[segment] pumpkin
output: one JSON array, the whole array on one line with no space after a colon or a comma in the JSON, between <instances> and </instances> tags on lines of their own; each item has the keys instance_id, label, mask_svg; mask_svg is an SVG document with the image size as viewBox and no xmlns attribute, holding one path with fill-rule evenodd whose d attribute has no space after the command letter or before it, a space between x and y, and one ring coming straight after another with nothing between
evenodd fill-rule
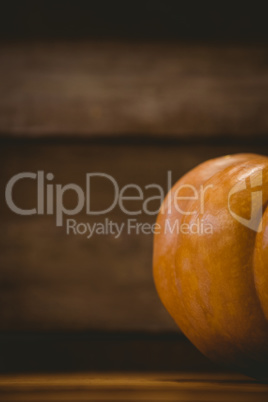
<instances>
[{"instance_id":1,"label":"pumpkin","mask_svg":"<svg viewBox=\"0 0 268 402\"><path fill-rule=\"evenodd\" d=\"M183 176L172 188L162 204L157 220L159 230L155 232L154 239L153 271L156 288L162 302L179 327L186 336L204 355L217 362L264 381L268 380L268 157L253 154L239 154L225 156L204 162Z\"/></svg>"}]
</instances>

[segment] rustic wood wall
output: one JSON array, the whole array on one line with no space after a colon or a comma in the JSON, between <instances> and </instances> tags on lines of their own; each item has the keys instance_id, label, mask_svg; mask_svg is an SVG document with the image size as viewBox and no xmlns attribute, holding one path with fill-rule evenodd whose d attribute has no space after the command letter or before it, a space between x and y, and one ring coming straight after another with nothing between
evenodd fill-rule
<instances>
[{"instance_id":1,"label":"rustic wood wall","mask_svg":"<svg viewBox=\"0 0 268 402\"><path fill-rule=\"evenodd\" d=\"M6 2L1 5L0 22L0 324L0 372L104 370L198 371L216 369L182 335L160 303L152 280L152 235L122 233L120 237L96 235L89 239L84 236L66 235L66 228L56 227L54 216L17 216L6 207L5 186L12 175L25 171L35 172L39 170L54 173L53 183L64 184L72 182L84 187L86 173L99 171L114 176L121 187L131 182L142 186L154 182L166 188L167 171L172 171L172 183L194 166L209 158L236 152L256 152L268 155L268 54L267 49L268 35L267 12L259 5L220 2L188 2L153 0L103 0L82 2L25 0ZM26 180L16 185L14 196L20 206L27 208L36 204L36 189L34 181ZM93 207L105 206L113 196L112 188L106 183L98 183L93 189ZM127 218L118 207L104 217L123 224ZM92 224L98 219L82 212L74 218ZM72 207L77 200L71 192L65 196L66 205ZM156 217L143 214L138 217L138 221L153 223ZM137 202L129 206L136 208Z\"/></svg>"},{"instance_id":2,"label":"rustic wood wall","mask_svg":"<svg viewBox=\"0 0 268 402\"><path fill-rule=\"evenodd\" d=\"M268 128L267 110L268 106L268 62L266 45L217 45L154 43L124 43L83 41L81 42L45 42L2 45L0 55L0 132L4 135L25 137L56 136L74 136L87 137L141 135L187 138L216 138L220 136L236 136L242 138L259 134L266 135Z\"/></svg>"},{"instance_id":3,"label":"rustic wood wall","mask_svg":"<svg viewBox=\"0 0 268 402\"><path fill-rule=\"evenodd\" d=\"M54 216L20 217L9 211L5 203L4 192L8 180L17 172L41 170L55 174L55 183L65 184L73 182L83 187L86 173L99 171L112 175L122 186L131 182L142 186L154 182L166 188L167 171L171 169L174 182L185 172L204 160L224 154L247 151L268 154L267 132L268 80L267 48L262 45L188 45L176 44L96 42L65 42L16 43L1 44L0 59L0 178L1 192L0 217L1 221L0 244L0 297L1 331L59 331L177 331L175 325L162 306L155 291L152 276L152 235L123 235L117 239L112 236L95 236L88 240L82 236L66 235L64 228L56 228ZM15 196L20 205L28 206L36 201L36 189L33 182L17 187ZM98 185L94 191L94 206L102 205L113 196L111 187ZM106 217L122 223L127 218L116 208ZM75 219L92 223L95 219L82 213ZM156 217L143 215L138 219L152 223ZM70 195L67 201L71 206L74 201Z\"/></svg>"},{"instance_id":4,"label":"rustic wood wall","mask_svg":"<svg viewBox=\"0 0 268 402\"><path fill-rule=\"evenodd\" d=\"M210 145L135 143L130 144L87 142L56 143L52 140L48 142L12 142L2 141L0 153L1 189L1 207L0 211L1 227L0 239L1 249L0 298L1 330L107 330L173 331L177 329L159 302L152 279L152 235L130 233L125 230L117 240L113 235L95 235L88 239L82 235L66 234L66 226L56 227L55 216L19 216L9 210L4 199L4 192L6 184L11 177L20 172L36 172L40 170L53 173L55 177L54 182L60 184L75 183L84 188L86 174L92 172L104 172L112 176L118 181L120 188L129 183L136 183L143 189L146 184L157 183L165 190L167 186L167 172L172 171L173 183L184 173L199 163L207 159L225 154L237 152L258 152L268 154L268 146L242 144ZM117 207L104 216L87 216L84 211L74 217L77 222L103 222L106 217L116 223L126 222L130 218L137 218L138 222L154 222L156 215L127 216ZM114 189L108 181L97 179L92 184L92 209L106 208L113 199ZM32 180L25 180L16 185L13 198L22 209L36 206L36 183ZM71 192L64 200L70 208L75 205L75 198ZM140 202L126 204L129 209L138 210L141 206ZM150 206L151 210L157 209L159 203ZM147 197L156 193L147 191Z\"/></svg>"}]
</instances>

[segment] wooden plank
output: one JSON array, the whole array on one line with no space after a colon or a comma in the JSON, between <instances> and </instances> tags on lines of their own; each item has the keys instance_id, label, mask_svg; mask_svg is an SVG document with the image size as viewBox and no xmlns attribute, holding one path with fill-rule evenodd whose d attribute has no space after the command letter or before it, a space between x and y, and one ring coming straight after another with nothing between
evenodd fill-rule
<instances>
[{"instance_id":1,"label":"wooden plank","mask_svg":"<svg viewBox=\"0 0 268 402\"><path fill-rule=\"evenodd\" d=\"M182 371L186 372L199 371L212 371L217 372L222 369L211 362L204 356L180 333L127 332L96 331L70 332L33 332L15 331L17 332L0 333L0 373L4 374L21 373L56 373L63 372L67 373L75 371L86 372L131 372L154 372L161 371L173 372Z\"/></svg>"},{"instance_id":2,"label":"wooden plank","mask_svg":"<svg viewBox=\"0 0 268 402\"><path fill-rule=\"evenodd\" d=\"M193 402L198 401L210 402L226 401L235 402L251 402L255 401L266 402L268 397L268 386L257 383L245 377L231 373L201 373L147 374L101 374L97 373L85 374L76 374L64 375L34 375L0 376L0 393L6 401L86 401L174 401Z\"/></svg>"},{"instance_id":3,"label":"wooden plank","mask_svg":"<svg viewBox=\"0 0 268 402\"><path fill-rule=\"evenodd\" d=\"M222 135L244 137L258 134L266 135L268 131L268 75L267 50L266 46L210 45L184 45L176 44L93 42L42 42L44 43L1 44L0 61L0 135L33 137L48 136L108 136L149 135L182 137L201 136L215 137Z\"/></svg>"},{"instance_id":4,"label":"wooden plank","mask_svg":"<svg viewBox=\"0 0 268 402\"><path fill-rule=\"evenodd\" d=\"M211 0L201 3L192 4L187 2L178 2L174 0L169 0L168 6L164 7L160 0L148 0L144 2L140 0L128 0L127 4L124 0L93 2L74 3L70 0L65 0L64 7L56 6L54 1L37 2L33 0L27 0L22 3L17 1L16 7L7 2L3 5L3 10L1 14L0 36L13 40L49 38L73 38L78 39L85 38L110 38L129 40L142 40L146 39L171 40L178 39L204 41L230 41L234 42L243 41L256 43L256 42L268 40L265 6L254 8L246 4L242 7L237 3L233 3L232 10L227 2L215 8L215 3Z\"/></svg>"},{"instance_id":5,"label":"wooden plank","mask_svg":"<svg viewBox=\"0 0 268 402\"><path fill-rule=\"evenodd\" d=\"M4 197L6 185L12 176L21 172L37 172L38 170L54 174L53 184L75 183L85 189L85 174L92 172L101 172L111 175L119 184L120 188L129 183L134 183L144 189L146 184L157 183L167 192L167 172L172 171L172 182L176 181L187 171L204 160L221 155L243 151L264 153L268 154L267 146L215 146L134 145L83 143L60 144L56 142L40 143L33 142L2 142L0 148L0 179L1 197L0 219L1 223L0 240L0 330L74 330L177 331L177 328L162 306L155 291L152 275L152 235L136 232L128 234L126 230L117 238L109 232L105 235L95 235L88 239L85 235L67 234L65 224L61 227L56 227L55 215L18 216L8 208ZM15 200L21 208L33 208L36 202L36 181L27 179L17 184L14 191ZM85 209L74 217L78 223L104 222L105 217L120 224L134 217L124 214L117 205L109 214L98 216L87 215ZM92 188L92 208L104 208L113 198L113 187L106 182L97 181ZM156 215L142 214L136 218L138 223L147 222L151 224L155 221ZM66 206L75 206L76 198L74 192L66 193ZM136 210L141 208L141 203L137 201L128 206ZM160 204L157 200L150 208L157 210Z\"/></svg>"}]
</instances>

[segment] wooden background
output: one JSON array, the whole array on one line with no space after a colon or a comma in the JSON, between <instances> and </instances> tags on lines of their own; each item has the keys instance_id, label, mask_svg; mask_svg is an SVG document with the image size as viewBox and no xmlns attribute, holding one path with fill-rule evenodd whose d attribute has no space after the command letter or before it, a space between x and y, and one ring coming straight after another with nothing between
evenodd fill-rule
<instances>
[{"instance_id":1,"label":"wooden background","mask_svg":"<svg viewBox=\"0 0 268 402\"><path fill-rule=\"evenodd\" d=\"M56 216L18 216L8 209L4 196L5 185L11 177L19 172L43 170L55 174L55 183L65 184L73 182L85 189L85 178L87 172L104 172L114 177L121 188L128 183L135 183L142 187L150 183L158 183L166 192L167 186L167 172L172 171L174 183L183 174L196 165L204 160L232 152L254 152L267 153L267 146L240 144L207 146L209 145L133 143L129 144L88 142L56 143L52 140L48 142L2 142L0 151L1 179L1 249L0 306L1 319L0 326L1 330L68 330L155 331L177 331L175 325L162 306L155 291L152 275L152 235L129 233L125 232L117 239L112 235L94 235L90 240L81 235L66 234L66 225L56 227ZM120 224L130 218L137 218L138 222L147 222L151 224L156 220L156 215L127 216L116 206L109 215L91 216L82 212L73 217L79 222L103 222L106 217ZM107 207L113 199L113 187L107 182L99 179L92 183L92 206L93 210ZM32 180L25 180L16 185L14 193L15 202L23 208L28 208L36 205L36 183ZM67 204L76 205L71 193L64 198ZM133 202L128 208L135 210L141 207L141 202ZM151 211L160 207L157 203L150 205ZM155 192L144 191L147 196L154 196Z\"/></svg>"},{"instance_id":2,"label":"wooden background","mask_svg":"<svg viewBox=\"0 0 268 402\"><path fill-rule=\"evenodd\" d=\"M77 42L45 42L2 45L0 56L0 130L3 135L25 137L59 136L64 137L92 137L137 136L188 138L215 138L222 136L243 138L267 133L268 125L267 109L268 75L268 61L266 45L221 45L154 43L91 42L86 40Z\"/></svg>"},{"instance_id":3,"label":"wooden background","mask_svg":"<svg viewBox=\"0 0 268 402\"><path fill-rule=\"evenodd\" d=\"M64 184L72 182L84 187L86 173L98 171L112 175L121 186L133 182L141 187L154 182L166 188L167 171L172 171L173 183L192 167L210 158L235 152L255 152L268 155L268 63L266 14L247 7L218 10L212 7L194 10L184 4L185 18L177 2L170 2L169 11L157 1L132 5L132 11L124 21L119 15L125 2L116 1L103 14L101 5L75 7L67 0L62 8L49 1L38 6L32 0L13 8L6 4L6 14L1 14L0 35L0 315L1 372L70 370L74 368L109 370L123 369L166 370L213 368L208 362L186 342L160 303L152 279L152 235L95 236L89 240L82 236L67 236L64 228L56 228L54 216L18 217L7 208L4 196L5 187L9 179L18 172L43 170L55 174L55 183ZM15 194L17 202L26 207L36 201L36 187L30 183L18 185ZM112 197L111 187L97 185L94 191L94 206L99 207ZM118 207L106 217L120 223L127 219ZM82 213L76 216L77 220L92 223L95 219ZM139 216L141 222L153 223L157 216ZM70 194L66 202L71 205L75 201ZM192 353L191 363L187 363L187 356Z\"/></svg>"},{"instance_id":4,"label":"wooden background","mask_svg":"<svg viewBox=\"0 0 268 402\"><path fill-rule=\"evenodd\" d=\"M268 60L266 47L188 46L177 45L94 43L58 43L54 44L15 44L2 46L0 68L1 81L0 118L0 132L2 136L0 153L1 175L1 281L0 304L1 316L0 329L5 330L112 330L175 331L175 326L161 305L155 291L152 276L152 235L123 235L117 239L112 236L93 236L89 241L83 236L66 235L66 228L56 228L54 216L20 217L8 210L4 198L4 190L9 179L18 172L43 170L55 174L54 183L66 184L72 182L85 188L85 175L90 172L103 172L114 177L121 188L128 183L135 183L143 188L146 184L157 183L167 192L167 171L172 171L173 183L189 170L204 160L225 154L245 151L267 153ZM93 190L93 208L104 206L113 199L113 188L107 183L98 182ZM17 202L26 207L36 201L36 185L27 181L17 187ZM81 213L75 217L79 222L103 222L105 216L119 224L129 218L117 207L109 214L95 218ZM142 221L153 223L157 215L137 217Z\"/></svg>"}]
</instances>

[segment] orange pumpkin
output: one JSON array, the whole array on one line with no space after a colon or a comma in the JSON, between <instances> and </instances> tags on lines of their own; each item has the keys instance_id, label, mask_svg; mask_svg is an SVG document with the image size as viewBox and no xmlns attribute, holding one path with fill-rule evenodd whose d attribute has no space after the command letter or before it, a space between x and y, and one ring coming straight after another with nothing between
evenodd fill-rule
<instances>
[{"instance_id":1,"label":"orange pumpkin","mask_svg":"<svg viewBox=\"0 0 268 402\"><path fill-rule=\"evenodd\" d=\"M231 367L251 376L268 381L268 187L268 157L252 154L239 154L210 160L196 167L180 179L165 198L157 219L159 230L155 232L153 265L156 288L164 305L182 331L203 354L215 361Z\"/></svg>"}]
</instances>

